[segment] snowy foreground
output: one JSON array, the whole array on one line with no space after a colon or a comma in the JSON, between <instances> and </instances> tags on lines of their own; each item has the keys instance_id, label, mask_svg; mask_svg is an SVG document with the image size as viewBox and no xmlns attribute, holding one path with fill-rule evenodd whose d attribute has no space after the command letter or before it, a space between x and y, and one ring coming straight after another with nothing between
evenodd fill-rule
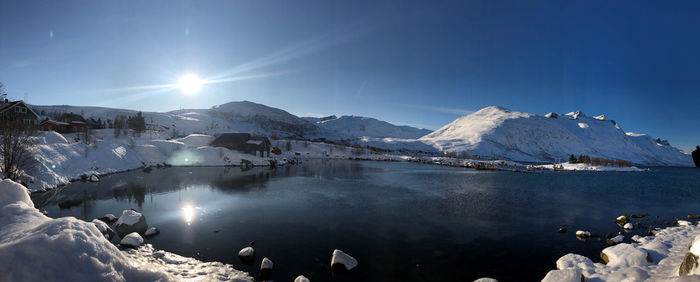
<instances>
[{"instance_id":1,"label":"snowy foreground","mask_svg":"<svg viewBox=\"0 0 700 282\"><path fill-rule=\"evenodd\" d=\"M580 255L568 254L557 260L556 265L557 269L549 272L543 281L582 281L581 274L585 281L700 281L700 269L695 265L689 269L688 275L679 276L679 271L686 255L691 252L697 257L700 253L700 240L695 239L700 235L700 226L692 225L671 227L654 232L654 236L641 237L637 235L631 238L638 243L629 244L625 243L606 248L601 252L601 256L605 255L608 264L595 263L590 259Z\"/></svg>"},{"instance_id":2,"label":"snowy foreground","mask_svg":"<svg viewBox=\"0 0 700 282\"><path fill-rule=\"evenodd\" d=\"M247 273L236 270L231 266L216 262L203 262L162 251L156 251L148 244L134 250L122 251L107 240L93 223L82 221L72 217L51 219L35 209L26 188L9 180L1 180L0 185L0 279L6 281L166 281L190 280L213 281L255 281Z\"/></svg>"}]
</instances>

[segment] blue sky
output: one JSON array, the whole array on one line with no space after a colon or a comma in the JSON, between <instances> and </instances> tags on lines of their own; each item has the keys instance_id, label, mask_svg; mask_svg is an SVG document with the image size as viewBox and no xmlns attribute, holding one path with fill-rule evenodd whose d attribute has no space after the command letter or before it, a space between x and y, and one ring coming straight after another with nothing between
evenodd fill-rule
<instances>
[{"instance_id":1,"label":"blue sky","mask_svg":"<svg viewBox=\"0 0 700 282\"><path fill-rule=\"evenodd\" d=\"M624 129L669 139L673 144L687 149L700 142L699 106L700 22L697 16L700 1L246 1L0 1L0 77L11 97L22 99L27 92L29 103L109 106L151 111L166 111L181 108L204 108L231 101L248 100L287 110L298 115L354 114L374 117L396 123L436 129L463 114L491 105L542 114L552 111L563 113L580 109L589 114L604 114L620 123ZM205 79L224 81L205 85L197 95L185 95L176 89L157 87L175 83L181 75L192 72Z\"/></svg>"}]
</instances>

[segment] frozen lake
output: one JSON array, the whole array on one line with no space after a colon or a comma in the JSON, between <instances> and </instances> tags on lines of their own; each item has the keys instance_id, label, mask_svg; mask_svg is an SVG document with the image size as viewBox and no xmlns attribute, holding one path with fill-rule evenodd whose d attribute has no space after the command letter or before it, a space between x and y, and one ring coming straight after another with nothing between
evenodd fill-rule
<instances>
[{"instance_id":1,"label":"frozen lake","mask_svg":"<svg viewBox=\"0 0 700 282\"><path fill-rule=\"evenodd\" d=\"M210 167L177 167L154 169L149 172L135 171L103 177L99 183L79 182L33 197L37 206L53 217L74 216L88 221L110 212L119 216L124 209L134 208L146 216L149 225L159 227L161 234L145 240L157 248L206 261L222 261L257 276L261 258L268 257L274 262L274 281L291 281L301 273L314 281L467 281L486 276L503 281L540 281L561 255L574 252L600 262L598 254L605 246L605 240L592 239L584 243L573 235L577 229L588 230L595 234L616 233L623 230L613 220L622 213L651 214L645 218L632 220L643 223L641 227L625 234L625 243L632 235L645 233L648 225L663 226L665 221L700 213L700 171L694 168L652 168L651 172L555 172L533 174L478 170L409 163L318 160L279 169L256 168L246 171L236 168ZM360 265L348 274L332 276L329 265L332 252L336 247L358 259ZM255 240L256 260L254 265L243 264L237 257L237 252ZM563 224L569 230L565 235L555 232Z\"/></svg>"}]
</instances>

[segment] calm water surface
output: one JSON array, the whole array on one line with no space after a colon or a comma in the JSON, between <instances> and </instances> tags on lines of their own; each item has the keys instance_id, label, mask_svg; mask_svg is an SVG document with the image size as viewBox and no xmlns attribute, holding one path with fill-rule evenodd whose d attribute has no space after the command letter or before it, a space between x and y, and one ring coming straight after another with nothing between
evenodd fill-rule
<instances>
[{"instance_id":1,"label":"calm water surface","mask_svg":"<svg viewBox=\"0 0 700 282\"><path fill-rule=\"evenodd\" d=\"M72 216L90 221L110 212L118 216L125 209L133 208L145 214L148 224L159 228L162 234L145 240L157 248L206 261L222 261L257 276L261 257L269 257L275 264L273 279L288 282L301 273L314 281L467 281L486 276L503 281L539 281L555 264L556 259L570 252L582 254L599 261L598 254L605 245L604 240L578 240L573 233L576 229L589 230L595 234L615 233L622 230L613 219L623 213L649 213L650 217L632 220L642 222L643 226L626 234L626 243L631 235L643 233L648 225L663 226L664 221L700 213L700 171L694 168L653 168L651 172L602 173L572 172L533 174L477 170L410 163L343 161L308 161L301 165L274 169L260 168L244 171L238 168L187 168L181 167L154 169L150 172L136 171L104 177L99 183L77 183L32 197L38 207L53 217ZM336 247L359 259L359 266L348 274L333 275L329 267L331 254ZM237 258L237 252L254 240L257 254L255 265L244 264ZM73 200L73 207L60 209L58 203ZM555 231L564 224L570 230L565 235Z\"/></svg>"}]
</instances>

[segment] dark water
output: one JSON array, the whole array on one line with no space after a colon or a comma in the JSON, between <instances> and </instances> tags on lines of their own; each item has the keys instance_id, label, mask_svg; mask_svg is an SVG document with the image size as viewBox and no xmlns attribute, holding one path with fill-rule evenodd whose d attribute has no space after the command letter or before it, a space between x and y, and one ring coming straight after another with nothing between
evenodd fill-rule
<instances>
[{"instance_id":1,"label":"dark water","mask_svg":"<svg viewBox=\"0 0 700 282\"><path fill-rule=\"evenodd\" d=\"M700 171L694 168L655 168L650 172L601 173L569 172L534 174L476 170L409 163L342 161L311 161L301 165L275 169L258 168L243 172L238 168L172 168L154 169L148 173L137 171L103 177L100 183L76 183L34 197L35 203L52 217L73 216L88 220L110 213L118 216L123 209L133 208L145 213L149 225L158 227L162 234L146 240L157 248L207 261L222 261L257 276L261 257L269 257L275 263L274 280L289 281L301 273L314 281L467 281L486 276L503 281L534 281L542 279L547 271L555 268L555 259L570 252L582 254L596 260L606 242L595 239L581 242L573 234L576 229L589 230L595 234L615 233L622 230L613 219L623 213L649 213L650 217L632 220L644 225L625 235L627 243L631 235L644 233L648 225L663 226L664 221L700 213ZM348 274L333 275L329 267L331 254L336 247L359 259L359 266ZM244 265L237 257L237 252L254 240L257 253L255 265ZM183 206L194 206L194 216L188 222L183 214ZM58 202L73 200L75 206L60 210ZM568 233L560 234L555 231L562 225L567 225Z\"/></svg>"}]
</instances>

